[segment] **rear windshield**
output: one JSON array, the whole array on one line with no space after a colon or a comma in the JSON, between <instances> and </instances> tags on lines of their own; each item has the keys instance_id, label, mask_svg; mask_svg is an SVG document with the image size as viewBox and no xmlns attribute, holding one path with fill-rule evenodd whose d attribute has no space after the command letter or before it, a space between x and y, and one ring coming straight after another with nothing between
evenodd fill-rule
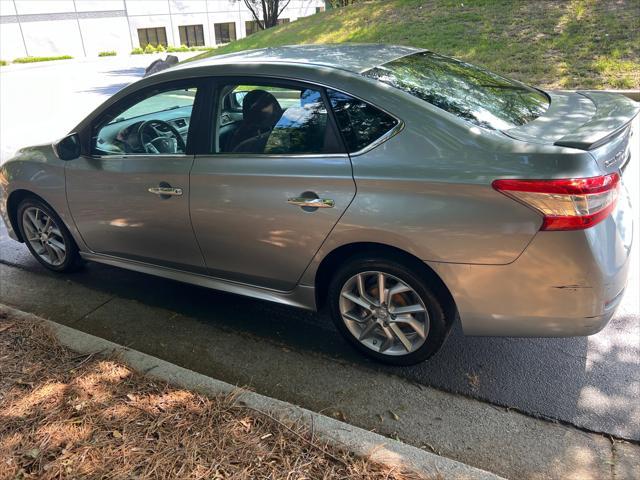
<instances>
[{"instance_id":1,"label":"rear windshield","mask_svg":"<svg viewBox=\"0 0 640 480\"><path fill-rule=\"evenodd\" d=\"M365 76L396 87L476 125L497 130L507 130L528 123L543 114L549 106L549 99L545 94L521 83L501 76L476 66L429 52L420 52L390 62L363 72Z\"/></svg>"}]
</instances>

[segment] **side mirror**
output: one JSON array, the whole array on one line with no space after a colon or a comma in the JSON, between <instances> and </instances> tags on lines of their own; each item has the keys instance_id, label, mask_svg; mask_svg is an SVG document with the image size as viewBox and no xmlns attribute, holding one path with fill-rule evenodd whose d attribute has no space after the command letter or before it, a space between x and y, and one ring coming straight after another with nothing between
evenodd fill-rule
<instances>
[{"instance_id":1,"label":"side mirror","mask_svg":"<svg viewBox=\"0 0 640 480\"><path fill-rule=\"evenodd\" d=\"M75 159L79 157L81 152L80 145L80 141L79 137L76 133L72 133L54 143L53 146L56 155L59 159L67 161Z\"/></svg>"}]
</instances>

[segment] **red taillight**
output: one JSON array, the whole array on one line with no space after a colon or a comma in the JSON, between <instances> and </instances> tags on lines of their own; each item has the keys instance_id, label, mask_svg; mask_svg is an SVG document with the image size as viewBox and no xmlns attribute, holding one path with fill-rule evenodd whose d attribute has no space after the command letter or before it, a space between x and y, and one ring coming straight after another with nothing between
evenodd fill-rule
<instances>
[{"instance_id":1,"label":"red taillight","mask_svg":"<svg viewBox=\"0 0 640 480\"><path fill-rule=\"evenodd\" d=\"M499 179L491 183L494 189L542 213L544 218L541 230L575 230L588 228L604 220L615 207L618 195L618 191L620 176L616 173L588 178L541 180Z\"/></svg>"}]
</instances>

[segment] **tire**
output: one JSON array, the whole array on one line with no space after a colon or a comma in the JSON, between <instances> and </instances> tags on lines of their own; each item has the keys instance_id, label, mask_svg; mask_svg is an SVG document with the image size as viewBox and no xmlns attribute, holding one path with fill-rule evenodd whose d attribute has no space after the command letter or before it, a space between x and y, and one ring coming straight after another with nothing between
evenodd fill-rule
<instances>
[{"instance_id":1,"label":"tire","mask_svg":"<svg viewBox=\"0 0 640 480\"><path fill-rule=\"evenodd\" d=\"M387 258L365 255L360 255L352 258L335 273L328 287L328 302L332 318L337 328L352 346L369 357L387 364L405 366L423 362L435 354L443 344L449 330L442 303L422 271L403 258ZM380 272L384 276L384 291L398 291L381 306L377 284ZM364 302L359 294L361 282L365 290ZM398 327L404 336L404 343L397 333ZM401 314L399 308L415 312ZM394 338L394 344L390 346L390 336ZM363 307L361 303L368 304L369 309ZM351 301L358 296L358 302ZM367 326L372 330L365 332Z\"/></svg>"},{"instance_id":2,"label":"tire","mask_svg":"<svg viewBox=\"0 0 640 480\"><path fill-rule=\"evenodd\" d=\"M52 208L42 201L34 197L28 197L19 204L17 211L17 221L20 232L24 241L31 253L43 266L52 271L62 273L75 271L83 264L76 244L64 223ZM42 230L44 236L37 230L36 223L48 230ZM33 222L34 215L37 223ZM64 255L59 254L63 250ZM64 248L60 248L61 244Z\"/></svg>"}]
</instances>

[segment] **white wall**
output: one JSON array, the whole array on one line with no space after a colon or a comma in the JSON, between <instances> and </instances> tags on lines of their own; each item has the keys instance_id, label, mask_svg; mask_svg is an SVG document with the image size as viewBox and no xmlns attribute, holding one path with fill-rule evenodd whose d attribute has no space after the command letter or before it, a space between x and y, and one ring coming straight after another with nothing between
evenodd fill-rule
<instances>
[{"instance_id":1,"label":"white wall","mask_svg":"<svg viewBox=\"0 0 640 480\"><path fill-rule=\"evenodd\" d=\"M235 22L237 39L245 37L245 22L254 19L242 0L75 0L75 8L73 0L15 0L15 9L13 0L0 0L0 15L5 18L0 27L0 59L7 60L22 56L69 55L76 57L83 56L85 49L88 56L96 56L100 51L115 50L122 54L129 53L132 47L139 47L138 28L165 27L169 45L180 46L179 25L203 25L205 45L210 46L216 45L214 23ZM324 0L293 0L280 17L293 21L300 17L315 14L315 7L324 5ZM15 22L16 17L20 19L20 23ZM24 43L20 30L21 25Z\"/></svg>"},{"instance_id":2,"label":"white wall","mask_svg":"<svg viewBox=\"0 0 640 480\"><path fill-rule=\"evenodd\" d=\"M29 55L36 56L70 55L76 57L80 57L84 55L80 34L78 29L77 20L73 20L39 21L21 23L22 30Z\"/></svg>"},{"instance_id":3,"label":"white wall","mask_svg":"<svg viewBox=\"0 0 640 480\"><path fill-rule=\"evenodd\" d=\"M20 57L27 56L19 29L18 23L11 23L9 24L4 24L0 25L0 60L8 61Z\"/></svg>"},{"instance_id":4,"label":"white wall","mask_svg":"<svg viewBox=\"0 0 640 480\"><path fill-rule=\"evenodd\" d=\"M83 19L79 20L86 50L88 56L93 56L103 51L110 51L114 50L123 53L129 53L133 47L137 46L137 41L132 45L132 40L130 36L126 17L116 17L114 18L105 18Z\"/></svg>"}]
</instances>

